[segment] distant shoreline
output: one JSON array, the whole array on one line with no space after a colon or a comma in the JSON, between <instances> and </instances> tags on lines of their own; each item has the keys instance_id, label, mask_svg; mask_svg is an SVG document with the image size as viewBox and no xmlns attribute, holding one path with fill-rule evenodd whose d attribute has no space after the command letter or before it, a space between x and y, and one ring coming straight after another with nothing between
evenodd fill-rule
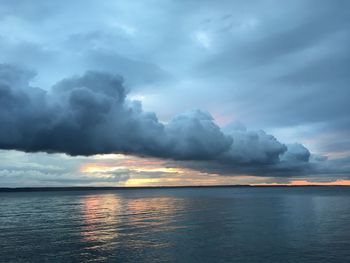
<instances>
[{"instance_id":1,"label":"distant shoreline","mask_svg":"<svg viewBox=\"0 0 350 263\"><path fill-rule=\"evenodd\" d=\"M155 186L125 187L88 187L84 186L64 187L16 187L12 188L10 187L6 187L0 188L0 192L38 192L61 191L89 191L94 190L92 191L105 190L129 190L152 189L174 189L197 188L275 188L286 187L290 188L291 187L295 188L306 187L349 187L349 185L199 185L195 186Z\"/></svg>"}]
</instances>

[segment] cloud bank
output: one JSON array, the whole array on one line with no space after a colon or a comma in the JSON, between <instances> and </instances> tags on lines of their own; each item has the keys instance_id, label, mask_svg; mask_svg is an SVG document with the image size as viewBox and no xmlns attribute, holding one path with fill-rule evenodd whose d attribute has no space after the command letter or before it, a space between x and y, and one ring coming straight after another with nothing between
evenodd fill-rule
<instances>
[{"instance_id":1,"label":"cloud bank","mask_svg":"<svg viewBox=\"0 0 350 263\"><path fill-rule=\"evenodd\" d=\"M127 99L128 91L123 84L123 77L104 72L89 71L80 76L75 76L61 80L48 91L40 88L31 86L30 82L35 73L7 64L0 64L0 148L32 152L65 153L72 156L81 155L87 156L97 154L121 153L170 159L178 161L202 161L234 167L241 166L260 166L286 168L304 166L309 162L310 152L301 144L286 145L278 141L274 136L267 134L263 131L248 131L241 125L230 125L222 129L216 124L210 114L199 110L195 110L177 115L167 123L160 122L155 113L143 111L141 102Z\"/></svg>"}]
</instances>

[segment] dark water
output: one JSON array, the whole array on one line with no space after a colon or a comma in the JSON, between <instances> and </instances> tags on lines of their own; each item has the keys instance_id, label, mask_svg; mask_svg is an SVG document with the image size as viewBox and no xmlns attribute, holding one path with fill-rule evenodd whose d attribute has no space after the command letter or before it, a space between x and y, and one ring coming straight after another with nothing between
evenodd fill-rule
<instances>
[{"instance_id":1,"label":"dark water","mask_svg":"<svg viewBox=\"0 0 350 263\"><path fill-rule=\"evenodd\" d=\"M33 193L0 193L0 262L201 262L318 262L350 262L350 188L342 187L315 187L313 188L216 188L194 189L158 189L106 191L39 192Z\"/></svg>"}]
</instances>

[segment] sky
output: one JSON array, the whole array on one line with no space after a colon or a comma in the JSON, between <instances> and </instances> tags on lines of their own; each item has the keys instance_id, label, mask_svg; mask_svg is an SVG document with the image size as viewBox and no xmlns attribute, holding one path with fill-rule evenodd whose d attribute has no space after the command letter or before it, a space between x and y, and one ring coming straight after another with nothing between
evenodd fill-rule
<instances>
[{"instance_id":1,"label":"sky","mask_svg":"<svg viewBox=\"0 0 350 263\"><path fill-rule=\"evenodd\" d=\"M0 0L0 187L55 186L141 186L243 184L350 184L350 109L348 103L350 95L350 2L340 0L250 1L178 0L107 1L89 0L61 1L31 0Z\"/></svg>"}]
</instances>

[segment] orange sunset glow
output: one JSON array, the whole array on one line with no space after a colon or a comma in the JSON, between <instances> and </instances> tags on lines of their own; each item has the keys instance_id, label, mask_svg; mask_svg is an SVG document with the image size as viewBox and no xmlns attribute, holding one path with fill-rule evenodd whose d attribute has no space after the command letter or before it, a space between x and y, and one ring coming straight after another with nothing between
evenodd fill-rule
<instances>
[{"instance_id":1,"label":"orange sunset glow","mask_svg":"<svg viewBox=\"0 0 350 263\"><path fill-rule=\"evenodd\" d=\"M124 182L117 184L130 187L147 186L177 186L200 185L239 185L262 186L346 186L350 186L350 180L343 179L339 179L332 181L313 181L313 179L292 179L286 183L272 182L274 177L263 177L247 175L239 175L223 176L216 174L205 173L182 167L171 167L163 160L134 157L119 154L115 155L98 156L95 161L82 164L79 168L79 172L93 177L107 177L114 172L130 174L130 177Z\"/></svg>"},{"instance_id":2,"label":"orange sunset glow","mask_svg":"<svg viewBox=\"0 0 350 263\"><path fill-rule=\"evenodd\" d=\"M350 186L350 180L346 180L338 179L338 180L327 182L317 182L305 180L292 180L287 183L266 183L250 184L253 186Z\"/></svg>"}]
</instances>

